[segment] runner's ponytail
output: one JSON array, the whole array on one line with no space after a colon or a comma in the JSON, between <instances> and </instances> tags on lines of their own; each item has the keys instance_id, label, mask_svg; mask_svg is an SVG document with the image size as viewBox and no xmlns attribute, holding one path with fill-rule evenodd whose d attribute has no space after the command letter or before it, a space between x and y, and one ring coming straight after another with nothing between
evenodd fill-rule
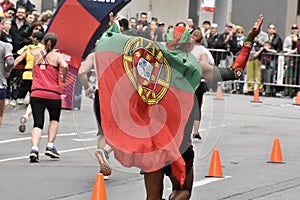
<instances>
[{"instance_id":1,"label":"runner's ponytail","mask_svg":"<svg viewBox=\"0 0 300 200\"><path fill-rule=\"evenodd\" d=\"M53 50L57 42L57 36L53 33L50 32L48 33L44 36L44 43L46 52L48 53Z\"/></svg>"}]
</instances>

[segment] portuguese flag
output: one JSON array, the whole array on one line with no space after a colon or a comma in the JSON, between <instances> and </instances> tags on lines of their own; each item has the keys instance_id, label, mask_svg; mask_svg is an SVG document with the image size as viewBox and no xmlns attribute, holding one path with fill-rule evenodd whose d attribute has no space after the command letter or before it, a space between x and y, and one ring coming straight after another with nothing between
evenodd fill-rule
<instances>
[{"instance_id":1,"label":"portuguese flag","mask_svg":"<svg viewBox=\"0 0 300 200\"><path fill-rule=\"evenodd\" d=\"M95 58L98 80L101 116L102 122L102 127L108 144L113 148L115 157L123 166L128 167L135 166L147 172L155 171L167 165L171 165L172 173L183 185L186 173L184 160L182 158L179 150L182 144L184 135L184 130L192 109L194 101L194 92L200 83L201 75L201 70L200 65L191 54L179 51L168 51L165 46L140 37L134 37L121 34L115 22L112 27L105 32L97 44Z\"/></svg>"}]
</instances>

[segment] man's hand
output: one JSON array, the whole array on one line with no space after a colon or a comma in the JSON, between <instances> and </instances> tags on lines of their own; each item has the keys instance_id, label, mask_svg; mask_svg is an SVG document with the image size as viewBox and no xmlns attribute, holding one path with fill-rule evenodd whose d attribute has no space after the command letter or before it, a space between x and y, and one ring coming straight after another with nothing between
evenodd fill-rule
<instances>
[{"instance_id":1,"label":"man's hand","mask_svg":"<svg viewBox=\"0 0 300 200\"><path fill-rule=\"evenodd\" d=\"M94 89L92 87L88 87L90 88L86 89L85 94L86 97L93 99L95 98L94 93Z\"/></svg>"},{"instance_id":2,"label":"man's hand","mask_svg":"<svg viewBox=\"0 0 300 200\"><path fill-rule=\"evenodd\" d=\"M248 33L247 38L253 41L254 39L259 33L260 32L263 21L263 15L260 15L256 22L255 22L253 27L252 28Z\"/></svg>"}]
</instances>

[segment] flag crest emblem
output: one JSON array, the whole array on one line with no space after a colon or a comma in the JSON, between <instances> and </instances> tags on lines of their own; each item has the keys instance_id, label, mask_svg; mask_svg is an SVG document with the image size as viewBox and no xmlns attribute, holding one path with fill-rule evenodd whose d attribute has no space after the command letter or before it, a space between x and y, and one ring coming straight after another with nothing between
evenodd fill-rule
<instances>
[{"instance_id":1,"label":"flag crest emblem","mask_svg":"<svg viewBox=\"0 0 300 200\"><path fill-rule=\"evenodd\" d=\"M164 97L170 85L171 75L170 65L157 44L152 41L139 37L135 37L137 38L132 38L125 44L123 58L124 56L124 67L127 75L131 81L134 87L144 102L150 105L158 104L160 100Z\"/></svg>"}]
</instances>

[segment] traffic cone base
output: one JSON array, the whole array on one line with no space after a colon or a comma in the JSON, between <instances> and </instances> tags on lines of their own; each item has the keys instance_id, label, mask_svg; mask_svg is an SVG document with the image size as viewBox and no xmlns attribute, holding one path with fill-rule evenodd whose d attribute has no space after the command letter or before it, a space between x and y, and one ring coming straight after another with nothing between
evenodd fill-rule
<instances>
[{"instance_id":1,"label":"traffic cone base","mask_svg":"<svg viewBox=\"0 0 300 200\"><path fill-rule=\"evenodd\" d=\"M295 99L295 103L292 105L295 105L300 106L300 90L299 92L298 90L297 95Z\"/></svg>"},{"instance_id":2,"label":"traffic cone base","mask_svg":"<svg viewBox=\"0 0 300 200\"><path fill-rule=\"evenodd\" d=\"M257 103L262 103L262 101L260 101L259 93L259 89L257 88L254 93L254 96L252 101L250 102Z\"/></svg>"},{"instance_id":3,"label":"traffic cone base","mask_svg":"<svg viewBox=\"0 0 300 200\"><path fill-rule=\"evenodd\" d=\"M285 163L282 158L282 156L280 144L279 138L275 138L273 143L272 152L270 157L270 161L269 159L268 163L274 163L283 164Z\"/></svg>"},{"instance_id":4,"label":"traffic cone base","mask_svg":"<svg viewBox=\"0 0 300 200\"><path fill-rule=\"evenodd\" d=\"M213 99L218 100L223 100L222 95L222 90L220 85L218 85L216 93L216 97Z\"/></svg>"},{"instance_id":5,"label":"traffic cone base","mask_svg":"<svg viewBox=\"0 0 300 200\"><path fill-rule=\"evenodd\" d=\"M211 177L224 178L222 171L222 169L220 159L219 153L218 149L215 149L213 152L212 159L210 165L210 167L208 175L204 177Z\"/></svg>"},{"instance_id":6,"label":"traffic cone base","mask_svg":"<svg viewBox=\"0 0 300 200\"><path fill-rule=\"evenodd\" d=\"M91 200L107 200L106 195L105 185L104 181L104 177L102 173L97 173L96 178L94 185L93 192L92 191L92 196Z\"/></svg>"}]
</instances>

